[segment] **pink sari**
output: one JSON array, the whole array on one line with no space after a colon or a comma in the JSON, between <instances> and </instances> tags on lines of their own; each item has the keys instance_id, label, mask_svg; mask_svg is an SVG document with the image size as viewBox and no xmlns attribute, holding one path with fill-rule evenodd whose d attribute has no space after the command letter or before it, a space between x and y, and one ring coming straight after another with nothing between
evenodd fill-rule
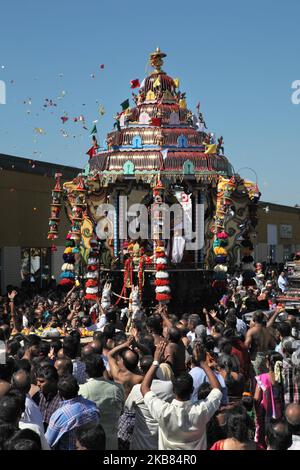
<instances>
[{"instance_id":1,"label":"pink sari","mask_svg":"<svg viewBox=\"0 0 300 470\"><path fill-rule=\"evenodd\" d=\"M265 373L255 377L256 380L259 387L262 391L262 399L259 405L256 415L256 428L255 441L264 446L266 446L265 440L266 430L267 425L272 418L277 419L282 417L283 413L283 398L282 389L280 384L272 384L268 373Z\"/></svg>"}]
</instances>

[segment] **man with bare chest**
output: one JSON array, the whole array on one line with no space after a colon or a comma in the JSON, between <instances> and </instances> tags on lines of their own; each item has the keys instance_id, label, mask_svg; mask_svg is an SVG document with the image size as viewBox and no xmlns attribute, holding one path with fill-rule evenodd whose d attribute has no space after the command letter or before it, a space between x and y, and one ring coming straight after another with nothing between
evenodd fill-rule
<instances>
[{"instance_id":1,"label":"man with bare chest","mask_svg":"<svg viewBox=\"0 0 300 470\"><path fill-rule=\"evenodd\" d=\"M165 352L165 362L171 366L174 373L175 377L179 375L186 370L185 363L186 354L186 350L181 338L181 333L179 329L175 327L169 329L167 338L169 342L166 347Z\"/></svg>"},{"instance_id":2,"label":"man with bare chest","mask_svg":"<svg viewBox=\"0 0 300 470\"><path fill-rule=\"evenodd\" d=\"M246 334L245 345L250 350L251 360L256 376L269 371L266 365L266 356L269 350L274 350L276 346L276 342L274 338L266 326L266 321L264 313L261 311L257 311L253 313L253 317L250 324L250 328Z\"/></svg>"}]
</instances>

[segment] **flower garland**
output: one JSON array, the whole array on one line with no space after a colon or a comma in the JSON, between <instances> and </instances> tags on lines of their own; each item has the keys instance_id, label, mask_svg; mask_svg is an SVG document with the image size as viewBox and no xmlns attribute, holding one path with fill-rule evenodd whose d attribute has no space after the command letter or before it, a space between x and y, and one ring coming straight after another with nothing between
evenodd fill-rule
<instances>
[{"instance_id":1,"label":"flower garland","mask_svg":"<svg viewBox=\"0 0 300 470\"><path fill-rule=\"evenodd\" d=\"M85 278L86 279L85 284L85 300L91 300L96 301L98 297L99 293L99 244L96 238L92 238L90 241L91 248L89 254Z\"/></svg>"},{"instance_id":2,"label":"flower garland","mask_svg":"<svg viewBox=\"0 0 300 470\"><path fill-rule=\"evenodd\" d=\"M225 220L230 208L231 202L231 197L232 193L235 189L235 183L234 178L228 179L220 176L218 181L216 210L215 223L215 229L214 231L215 235L213 245L213 251L215 255L214 277L212 287L221 289L222 290L226 288L227 282L227 269L228 271L227 262L228 255L227 248L229 235L225 230Z\"/></svg>"},{"instance_id":3,"label":"flower garland","mask_svg":"<svg viewBox=\"0 0 300 470\"><path fill-rule=\"evenodd\" d=\"M156 300L161 303L165 303L166 304L170 302L171 298L171 290L169 284L169 274L166 269L167 261L165 254L165 250L163 246L158 245L155 250L156 255L155 260L156 269L155 280L155 284Z\"/></svg>"},{"instance_id":4,"label":"flower garland","mask_svg":"<svg viewBox=\"0 0 300 470\"><path fill-rule=\"evenodd\" d=\"M75 241L71 239L69 233L66 238L65 248L64 252L63 257L64 262L62 266L62 272L59 277L59 285L67 289L71 289L75 283L75 275L74 271L75 269L74 265L75 261L73 250L76 250Z\"/></svg>"},{"instance_id":5,"label":"flower garland","mask_svg":"<svg viewBox=\"0 0 300 470\"><path fill-rule=\"evenodd\" d=\"M51 212L49 220L49 230L47 238L50 239L58 239L58 226L60 221L61 201L62 191L60 181L61 173L55 173L56 182L55 186L52 191L52 195Z\"/></svg>"}]
</instances>

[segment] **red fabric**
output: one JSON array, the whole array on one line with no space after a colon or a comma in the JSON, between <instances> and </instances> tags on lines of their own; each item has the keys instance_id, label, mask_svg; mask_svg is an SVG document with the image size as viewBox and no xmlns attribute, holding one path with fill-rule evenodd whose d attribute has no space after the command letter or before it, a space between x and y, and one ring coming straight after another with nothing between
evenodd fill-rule
<instances>
[{"instance_id":1,"label":"red fabric","mask_svg":"<svg viewBox=\"0 0 300 470\"><path fill-rule=\"evenodd\" d=\"M98 265L89 265L87 268L88 271L97 271L98 267Z\"/></svg>"},{"instance_id":2,"label":"red fabric","mask_svg":"<svg viewBox=\"0 0 300 470\"><path fill-rule=\"evenodd\" d=\"M140 86L140 84L139 79L133 79L135 80L131 80L130 83L132 89L135 88L139 88Z\"/></svg>"},{"instance_id":3,"label":"red fabric","mask_svg":"<svg viewBox=\"0 0 300 470\"><path fill-rule=\"evenodd\" d=\"M160 127L162 122L162 119L160 118L152 118L151 121L151 125L154 126Z\"/></svg>"},{"instance_id":4,"label":"red fabric","mask_svg":"<svg viewBox=\"0 0 300 470\"><path fill-rule=\"evenodd\" d=\"M155 281L155 285L158 286L164 286L169 285L170 281L167 279L156 279Z\"/></svg>"},{"instance_id":5,"label":"red fabric","mask_svg":"<svg viewBox=\"0 0 300 470\"><path fill-rule=\"evenodd\" d=\"M74 280L68 279L62 279L61 281L60 279L59 285L62 285L67 286L65 285L73 286L74 284Z\"/></svg>"},{"instance_id":6,"label":"red fabric","mask_svg":"<svg viewBox=\"0 0 300 470\"><path fill-rule=\"evenodd\" d=\"M88 154L90 158L94 157L97 153L97 148L94 146L93 146L86 152L87 156Z\"/></svg>"},{"instance_id":7,"label":"red fabric","mask_svg":"<svg viewBox=\"0 0 300 470\"><path fill-rule=\"evenodd\" d=\"M156 270L158 271L165 270L166 268L166 264L156 264Z\"/></svg>"},{"instance_id":8,"label":"red fabric","mask_svg":"<svg viewBox=\"0 0 300 470\"><path fill-rule=\"evenodd\" d=\"M225 439L221 440L220 440L214 443L210 450L218 450L216 451L222 450L220 451L224 450L224 447ZM256 444L256 450L265 450L265 448L258 443L254 443Z\"/></svg>"},{"instance_id":9,"label":"red fabric","mask_svg":"<svg viewBox=\"0 0 300 470\"><path fill-rule=\"evenodd\" d=\"M171 298L170 294L166 294L158 293L156 295L156 299L158 302L161 301L170 300Z\"/></svg>"},{"instance_id":10,"label":"red fabric","mask_svg":"<svg viewBox=\"0 0 300 470\"><path fill-rule=\"evenodd\" d=\"M98 284L98 280L89 279L85 284L86 287L96 287Z\"/></svg>"},{"instance_id":11,"label":"red fabric","mask_svg":"<svg viewBox=\"0 0 300 470\"><path fill-rule=\"evenodd\" d=\"M97 300L97 294L86 294L85 297L86 300Z\"/></svg>"},{"instance_id":12,"label":"red fabric","mask_svg":"<svg viewBox=\"0 0 300 470\"><path fill-rule=\"evenodd\" d=\"M250 373L251 362L250 355L247 348L241 340L237 339L233 340L233 345L231 350L231 354L235 355L238 359L240 364L240 372L245 378L245 380L248 380Z\"/></svg>"}]
</instances>

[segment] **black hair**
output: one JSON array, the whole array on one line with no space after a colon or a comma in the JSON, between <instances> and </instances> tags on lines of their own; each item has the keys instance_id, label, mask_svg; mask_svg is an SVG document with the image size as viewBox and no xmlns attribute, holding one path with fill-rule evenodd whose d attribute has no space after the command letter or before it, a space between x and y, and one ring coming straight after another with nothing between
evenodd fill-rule
<instances>
[{"instance_id":1,"label":"black hair","mask_svg":"<svg viewBox=\"0 0 300 470\"><path fill-rule=\"evenodd\" d=\"M135 372L136 369L139 361L139 357L137 353L129 348L126 348L118 353L123 360L124 366L131 372Z\"/></svg>"},{"instance_id":2,"label":"black hair","mask_svg":"<svg viewBox=\"0 0 300 470\"><path fill-rule=\"evenodd\" d=\"M38 378L42 378L48 381L58 381L58 374L56 368L52 365L48 364L43 366L38 367L37 371L36 372L36 377Z\"/></svg>"},{"instance_id":3,"label":"black hair","mask_svg":"<svg viewBox=\"0 0 300 470\"><path fill-rule=\"evenodd\" d=\"M265 316L263 312L264 311L258 310L254 312L252 318L253 322L257 323L262 325L265 324Z\"/></svg>"},{"instance_id":4,"label":"black hair","mask_svg":"<svg viewBox=\"0 0 300 470\"><path fill-rule=\"evenodd\" d=\"M10 382L11 380L12 375L15 370L15 361L13 358L9 357L6 358L6 363L4 364L0 364L0 380Z\"/></svg>"},{"instance_id":5,"label":"black hair","mask_svg":"<svg viewBox=\"0 0 300 470\"><path fill-rule=\"evenodd\" d=\"M106 324L103 330L104 336L106 340L109 339L113 339L113 337L115 334L115 327L111 324Z\"/></svg>"},{"instance_id":6,"label":"black hair","mask_svg":"<svg viewBox=\"0 0 300 470\"><path fill-rule=\"evenodd\" d=\"M102 377L105 370L105 368L103 360L101 356L97 354L93 353L88 355L84 358L85 368L86 366L86 372L89 378L95 378Z\"/></svg>"},{"instance_id":7,"label":"black hair","mask_svg":"<svg viewBox=\"0 0 300 470\"><path fill-rule=\"evenodd\" d=\"M0 423L2 424L3 423L14 424L18 421L17 420L21 418L22 412L22 405L20 401L16 396L10 395L7 394L0 399Z\"/></svg>"},{"instance_id":8,"label":"black hair","mask_svg":"<svg viewBox=\"0 0 300 470\"><path fill-rule=\"evenodd\" d=\"M25 350L26 350L33 346L39 346L40 342L41 342L41 338L37 335L33 334L27 335L29 336L24 337L24 346Z\"/></svg>"},{"instance_id":9,"label":"black hair","mask_svg":"<svg viewBox=\"0 0 300 470\"><path fill-rule=\"evenodd\" d=\"M3 450L41 450L41 440L39 435L34 431L28 428L26 428L17 430L5 445ZM26 440L26 445L25 443Z\"/></svg>"},{"instance_id":10,"label":"black hair","mask_svg":"<svg viewBox=\"0 0 300 470\"><path fill-rule=\"evenodd\" d=\"M106 437L104 429L100 423L96 424L91 422L82 425L76 428L75 433L77 441L84 447L88 450L106 450Z\"/></svg>"},{"instance_id":11,"label":"black hair","mask_svg":"<svg viewBox=\"0 0 300 470\"><path fill-rule=\"evenodd\" d=\"M282 362L283 358L283 357L279 352L273 351L269 351L267 355L267 359L270 365L272 371L274 371L275 365L277 361Z\"/></svg>"},{"instance_id":12,"label":"black hair","mask_svg":"<svg viewBox=\"0 0 300 470\"><path fill-rule=\"evenodd\" d=\"M74 359L77 357L78 349L78 343L77 339L73 336L69 336L71 337L65 337L63 343L63 350L64 354L72 359Z\"/></svg>"},{"instance_id":13,"label":"black hair","mask_svg":"<svg viewBox=\"0 0 300 470\"><path fill-rule=\"evenodd\" d=\"M238 441L243 443L249 440L248 428L249 422L249 418L247 414L246 410L243 406L237 405L233 409L229 409L226 414L227 416L227 438L234 438Z\"/></svg>"},{"instance_id":14,"label":"black hair","mask_svg":"<svg viewBox=\"0 0 300 470\"><path fill-rule=\"evenodd\" d=\"M208 396L212 390L212 388L210 384L206 382L205 382L201 384L198 390L198 400L205 400Z\"/></svg>"},{"instance_id":15,"label":"black hair","mask_svg":"<svg viewBox=\"0 0 300 470\"><path fill-rule=\"evenodd\" d=\"M30 450L28 451L37 450L41 450L41 449L36 442L30 439L13 439L7 443L4 448L4 450L12 450L16 451L18 450L23 451Z\"/></svg>"},{"instance_id":16,"label":"black hair","mask_svg":"<svg viewBox=\"0 0 300 470\"><path fill-rule=\"evenodd\" d=\"M181 333L179 329L175 327L171 327L168 332L168 337L170 342L177 344L180 342L181 338Z\"/></svg>"},{"instance_id":17,"label":"black hair","mask_svg":"<svg viewBox=\"0 0 300 470\"><path fill-rule=\"evenodd\" d=\"M7 346L7 350L9 351L10 355L14 356L17 355L18 352L21 346L20 341L14 338L13 339L8 341Z\"/></svg>"},{"instance_id":18,"label":"black hair","mask_svg":"<svg viewBox=\"0 0 300 470\"><path fill-rule=\"evenodd\" d=\"M276 327L282 337L287 337L291 335L291 327L290 323L286 322L280 322Z\"/></svg>"},{"instance_id":19,"label":"black hair","mask_svg":"<svg viewBox=\"0 0 300 470\"><path fill-rule=\"evenodd\" d=\"M73 375L69 375L62 377L58 382L58 388L59 394L63 399L68 400L74 398L78 395L79 387L78 383L76 379Z\"/></svg>"},{"instance_id":20,"label":"black hair","mask_svg":"<svg viewBox=\"0 0 300 470\"><path fill-rule=\"evenodd\" d=\"M146 321L146 324L149 330L154 334L160 335L161 336L163 332L162 322L161 321L161 317L158 315L153 315L149 317L148 317Z\"/></svg>"},{"instance_id":21,"label":"black hair","mask_svg":"<svg viewBox=\"0 0 300 470\"><path fill-rule=\"evenodd\" d=\"M79 331L77 330L72 330L70 333L70 337L74 339L75 342L76 340L77 347L77 349L80 343L81 337L81 336Z\"/></svg>"},{"instance_id":22,"label":"black hair","mask_svg":"<svg viewBox=\"0 0 300 470\"><path fill-rule=\"evenodd\" d=\"M27 359L20 359L16 361L15 365L16 371L20 370L24 370L29 373L30 373L31 369L31 362Z\"/></svg>"},{"instance_id":23,"label":"black hair","mask_svg":"<svg viewBox=\"0 0 300 470\"><path fill-rule=\"evenodd\" d=\"M237 322L237 318L235 313L232 313L232 311L230 311L235 309L230 309L227 315L225 320L226 324L227 327L232 329L235 330L236 328Z\"/></svg>"},{"instance_id":24,"label":"black hair","mask_svg":"<svg viewBox=\"0 0 300 470\"><path fill-rule=\"evenodd\" d=\"M241 402L242 404L245 408L247 412L251 412L253 410L254 402L254 398L251 396L243 396Z\"/></svg>"},{"instance_id":25,"label":"black hair","mask_svg":"<svg viewBox=\"0 0 300 470\"><path fill-rule=\"evenodd\" d=\"M140 368L144 376L147 373L151 366L153 361L153 356L149 355L144 355L140 360Z\"/></svg>"},{"instance_id":26,"label":"black hair","mask_svg":"<svg viewBox=\"0 0 300 470\"><path fill-rule=\"evenodd\" d=\"M40 356L44 356L47 357L50 351L50 345L49 343L45 341L41 341L39 345L39 352Z\"/></svg>"},{"instance_id":27,"label":"black hair","mask_svg":"<svg viewBox=\"0 0 300 470\"><path fill-rule=\"evenodd\" d=\"M9 423L1 423L0 426L0 450L3 450L3 447L6 442L11 438L16 431L16 428L13 424Z\"/></svg>"},{"instance_id":28,"label":"black hair","mask_svg":"<svg viewBox=\"0 0 300 470\"><path fill-rule=\"evenodd\" d=\"M272 447L272 450L287 450L291 446L293 441L292 434L287 422L282 419L272 419L267 427L266 437L267 436L268 445Z\"/></svg>"},{"instance_id":29,"label":"black hair","mask_svg":"<svg viewBox=\"0 0 300 470\"><path fill-rule=\"evenodd\" d=\"M187 372L183 372L178 376L173 379L173 390L175 395L180 399L185 400L183 401L189 400L193 391L193 379L191 375Z\"/></svg>"},{"instance_id":30,"label":"black hair","mask_svg":"<svg viewBox=\"0 0 300 470\"><path fill-rule=\"evenodd\" d=\"M54 350L54 354L57 354L58 352L62 347L62 343L60 339L52 339L50 343L50 348L53 348Z\"/></svg>"},{"instance_id":31,"label":"black hair","mask_svg":"<svg viewBox=\"0 0 300 470\"><path fill-rule=\"evenodd\" d=\"M228 339L222 338L224 339L220 340L218 344L220 352L226 354L226 355L230 355L232 348L232 344Z\"/></svg>"}]
</instances>

